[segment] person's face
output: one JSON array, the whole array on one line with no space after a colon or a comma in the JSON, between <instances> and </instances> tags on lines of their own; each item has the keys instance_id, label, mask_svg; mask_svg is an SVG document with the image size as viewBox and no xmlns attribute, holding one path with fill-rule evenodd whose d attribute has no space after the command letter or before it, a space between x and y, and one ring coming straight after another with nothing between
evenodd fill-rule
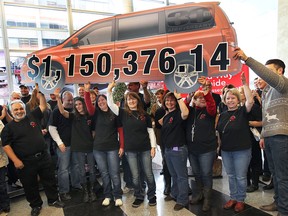
<instances>
[{"instance_id":1,"label":"person's face","mask_svg":"<svg viewBox=\"0 0 288 216\"><path fill-rule=\"evenodd\" d=\"M281 68L276 69L278 68L274 65L276 64L269 64L265 66L275 73L281 76L283 75L282 72L282 68Z\"/></svg>"},{"instance_id":2,"label":"person's face","mask_svg":"<svg viewBox=\"0 0 288 216\"><path fill-rule=\"evenodd\" d=\"M156 97L157 101L159 101L161 103L163 99L163 94L159 93L155 95L157 96Z\"/></svg>"},{"instance_id":3,"label":"person's face","mask_svg":"<svg viewBox=\"0 0 288 216\"><path fill-rule=\"evenodd\" d=\"M22 96L26 96L29 95L29 89L27 87L24 87L20 88L20 91Z\"/></svg>"},{"instance_id":4,"label":"person's face","mask_svg":"<svg viewBox=\"0 0 288 216\"><path fill-rule=\"evenodd\" d=\"M21 96L19 94L15 93L14 92L11 96L10 100L12 101L15 100L20 100L21 98Z\"/></svg>"},{"instance_id":5,"label":"person's face","mask_svg":"<svg viewBox=\"0 0 288 216\"><path fill-rule=\"evenodd\" d=\"M127 98L127 104L130 110L137 110L137 108L138 102L136 98L129 96Z\"/></svg>"},{"instance_id":6,"label":"person's face","mask_svg":"<svg viewBox=\"0 0 288 216\"><path fill-rule=\"evenodd\" d=\"M69 109L73 108L73 98L72 94L68 93L67 95L66 93L63 99L63 104L64 108L68 108Z\"/></svg>"},{"instance_id":7,"label":"person's face","mask_svg":"<svg viewBox=\"0 0 288 216\"><path fill-rule=\"evenodd\" d=\"M175 99L176 98L171 97L167 97L165 100L165 105L169 111L172 111L176 109L176 103L177 103Z\"/></svg>"},{"instance_id":8,"label":"person's face","mask_svg":"<svg viewBox=\"0 0 288 216\"><path fill-rule=\"evenodd\" d=\"M258 83L257 84L258 88L262 90L266 87L267 83L262 79L258 79Z\"/></svg>"},{"instance_id":9,"label":"person's face","mask_svg":"<svg viewBox=\"0 0 288 216\"><path fill-rule=\"evenodd\" d=\"M56 100L56 98L55 94L50 94L51 101L52 100Z\"/></svg>"},{"instance_id":10,"label":"person's face","mask_svg":"<svg viewBox=\"0 0 288 216\"><path fill-rule=\"evenodd\" d=\"M197 98L194 102L197 107L202 107L200 108L206 107L206 101L204 97L205 96L201 96L197 97Z\"/></svg>"},{"instance_id":11,"label":"person's face","mask_svg":"<svg viewBox=\"0 0 288 216\"><path fill-rule=\"evenodd\" d=\"M129 83L127 87L127 88L129 92L133 92L138 93L139 91L140 86L138 84L134 83Z\"/></svg>"},{"instance_id":12,"label":"person's face","mask_svg":"<svg viewBox=\"0 0 288 216\"><path fill-rule=\"evenodd\" d=\"M75 107L77 111L81 114L84 114L83 103L81 101L77 100L75 102Z\"/></svg>"},{"instance_id":13,"label":"person's face","mask_svg":"<svg viewBox=\"0 0 288 216\"><path fill-rule=\"evenodd\" d=\"M225 99L225 102L229 110L230 109L235 109L238 105L239 101L237 97L237 96L234 95L230 92L228 92Z\"/></svg>"},{"instance_id":14,"label":"person's face","mask_svg":"<svg viewBox=\"0 0 288 216\"><path fill-rule=\"evenodd\" d=\"M108 109L107 101L104 97L100 96L98 100L98 107L103 111L107 111Z\"/></svg>"},{"instance_id":15,"label":"person's face","mask_svg":"<svg viewBox=\"0 0 288 216\"><path fill-rule=\"evenodd\" d=\"M96 96L95 94L90 94L90 98L93 104L95 102L97 97Z\"/></svg>"},{"instance_id":16,"label":"person's face","mask_svg":"<svg viewBox=\"0 0 288 216\"><path fill-rule=\"evenodd\" d=\"M256 90L258 87L258 82L259 78L254 80L254 86Z\"/></svg>"},{"instance_id":17,"label":"person's face","mask_svg":"<svg viewBox=\"0 0 288 216\"><path fill-rule=\"evenodd\" d=\"M92 90L96 93L94 94L98 95L99 94L99 90L95 88L95 89Z\"/></svg>"},{"instance_id":18,"label":"person's face","mask_svg":"<svg viewBox=\"0 0 288 216\"><path fill-rule=\"evenodd\" d=\"M78 89L78 93L80 97L84 97L85 90L84 87L79 87Z\"/></svg>"},{"instance_id":19,"label":"person's face","mask_svg":"<svg viewBox=\"0 0 288 216\"><path fill-rule=\"evenodd\" d=\"M16 121L20 121L25 118L26 114L26 111L21 103L14 103L16 104L12 104L11 108L11 110L12 108L11 113L13 117Z\"/></svg>"}]
</instances>

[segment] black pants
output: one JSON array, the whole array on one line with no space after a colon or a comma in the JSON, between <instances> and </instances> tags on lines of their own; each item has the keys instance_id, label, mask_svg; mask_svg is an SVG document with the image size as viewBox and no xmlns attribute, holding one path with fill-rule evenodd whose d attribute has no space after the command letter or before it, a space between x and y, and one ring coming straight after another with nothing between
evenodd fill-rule
<instances>
[{"instance_id":1,"label":"black pants","mask_svg":"<svg viewBox=\"0 0 288 216\"><path fill-rule=\"evenodd\" d=\"M250 180L252 180L252 184L255 186L258 186L259 180L259 176L261 175L262 169L262 157L261 150L259 144L259 142L255 140L253 136L251 136L252 146L252 157L249 166L247 175L248 185L250 185Z\"/></svg>"},{"instance_id":2,"label":"black pants","mask_svg":"<svg viewBox=\"0 0 288 216\"><path fill-rule=\"evenodd\" d=\"M37 158L32 156L22 159L23 165L24 163L24 168L18 170L19 177L23 185L24 190L26 198L32 208L35 207L40 207L43 203L39 193L39 189L38 176L40 177L40 180L44 188L45 193L47 197L48 203L52 203L58 199L58 194L56 185L55 170L52 163L50 155L45 151L43 151L43 155Z\"/></svg>"}]
</instances>

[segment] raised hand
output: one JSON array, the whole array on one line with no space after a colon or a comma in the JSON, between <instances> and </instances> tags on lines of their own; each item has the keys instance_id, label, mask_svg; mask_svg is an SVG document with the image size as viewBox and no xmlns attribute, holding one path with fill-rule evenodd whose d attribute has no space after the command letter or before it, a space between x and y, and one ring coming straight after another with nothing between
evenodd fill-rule
<instances>
[{"instance_id":1,"label":"raised hand","mask_svg":"<svg viewBox=\"0 0 288 216\"><path fill-rule=\"evenodd\" d=\"M236 47L234 51L235 53L233 57L235 60L238 60L236 59L246 61L248 58L244 52L238 47L237 48Z\"/></svg>"},{"instance_id":2,"label":"raised hand","mask_svg":"<svg viewBox=\"0 0 288 216\"><path fill-rule=\"evenodd\" d=\"M144 80L141 80L140 83L142 87L143 88L147 88L148 84L148 81Z\"/></svg>"},{"instance_id":3,"label":"raised hand","mask_svg":"<svg viewBox=\"0 0 288 216\"><path fill-rule=\"evenodd\" d=\"M174 89L174 95L178 101L179 98L181 98L181 94L176 91L178 90Z\"/></svg>"},{"instance_id":4,"label":"raised hand","mask_svg":"<svg viewBox=\"0 0 288 216\"><path fill-rule=\"evenodd\" d=\"M54 94L58 99L60 96L61 89L60 88L56 88L54 91Z\"/></svg>"},{"instance_id":5,"label":"raised hand","mask_svg":"<svg viewBox=\"0 0 288 216\"><path fill-rule=\"evenodd\" d=\"M116 83L114 79L111 83L110 82L107 88L107 91L110 92L112 92L112 90L116 85Z\"/></svg>"},{"instance_id":6,"label":"raised hand","mask_svg":"<svg viewBox=\"0 0 288 216\"><path fill-rule=\"evenodd\" d=\"M84 83L84 86L85 92L89 92L91 88L91 85L89 81L87 82L89 83Z\"/></svg>"},{"instance_id":7,"label":"raised hand","mask_svg":"<svg viewBox=\"0 0 288 216\"><path fill-rule=\"evenodd\" d=\"M243 71L241 74L241 80L243 85L246 85L247 83L246 76L245 78L245 74Z\"/></svg>"}]
</instances>

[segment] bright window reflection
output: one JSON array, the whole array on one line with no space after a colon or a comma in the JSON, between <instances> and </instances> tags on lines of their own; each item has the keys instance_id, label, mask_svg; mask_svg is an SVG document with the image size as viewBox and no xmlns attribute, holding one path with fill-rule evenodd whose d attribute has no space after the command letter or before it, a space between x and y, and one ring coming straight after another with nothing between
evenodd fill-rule
<instances>
[{"instance_id":1,"label":"bright window reflection","mask_svg":"<svg viewBox=\"0 0 288 216\"><path fill-rule=\"evenodd\" d=\"M12 2L24 4L29 4L45 6L51 6L65 8L66 6L66 0L5 0L5 2Z\"/></svg>"},{"instance_id":2,"label":"bright window reflection","mask_svg":"<svg viewBox=\"0 0 288 216\"><path fill-rule=\"evenodd\" d=\"M87 24L93 21L105 18L110 16L101 15L97 14L92 14L78 13L74 12L76 13L73 13L73 28L75 32Z\"/></svg>"}]
</instances>

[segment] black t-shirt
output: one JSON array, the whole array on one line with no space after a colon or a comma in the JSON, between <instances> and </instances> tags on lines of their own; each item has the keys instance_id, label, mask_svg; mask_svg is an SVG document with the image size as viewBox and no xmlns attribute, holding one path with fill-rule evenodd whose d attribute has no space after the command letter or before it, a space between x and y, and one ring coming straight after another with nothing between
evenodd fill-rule
<instances>
[{"instance_id":1,"label":"black t-shirt","mask_svg":"<svg viewBox=\"0 0 288 216\"><path fill-rule=\"evenodd\" d=\"M21 160L25 159L27 157L43 151L47 149L43 135L42 135L40 122L43 115L39 107L32 111L32 112L19 122L13 121L9 122L4 128L1 135L2 141L3 146L10 145L17 157Z\"/></svg>"},{"instance_id":2,"label":"black t-shirt","mask_svg":"<svg viewBox=\"0 0 288 216\"><path fill-rule=\"evenodd\" d=\"M21 101L25 104L30 100L31 96L30 94L27 96L25 96L21 97Z\"/></svg>"},{"instance_id":3,"label":"black t-shirt","mask_svg":"<svg viewBox=\"0 0 288 216\"><path fill-rule=\"evenodd\" d=\"M202 109L197 109L193 107L189 107L189 115L186 121L186 138L189 152L195 152L204 153L212 151L216 149L217 147L217 143L215 129L215 116L210 116L207 111L206 108ZM192 127L194 124L194 130L193 143L192 140Z\"/></svg>"},{"instance_id":4,"label":"black t-shirt","mask_svg":"<svg viewBox=\"0 0 288 216\"><path fill-rule=\"evenodd\" d=\"M69 113L69 117L72 121L71 145L71 151L87 153L92 152L93 148L93 139L91 129L92 121L92 117L87 116L83 115L77 116L73 113Z\"/></svg>"},{"instance_id":5,"label":"black t-shirt","mask_svg":"<svg viewBox=\"0 0 288 216\"><path fill-rule=\"evenodd\" d=\"M161 107L156 110L154 119L155 121L155 128L161 129L163 127L159 124L158 120L160 120L166 113L165 109L162 107Z\"/></svg>"},{"instance_id":6,"label":"black t-shirt","mask_svg":"<svg viewBox=\"0 0 288 216\"><path fill-rule=\"evenodd\" d=\"M121 126L120 125L119 119L110 109L106 112L102 111L101 110L97 108L95 110L92 128L92 130L95 130L95 136L93 148L96 150L101 151L110 151L119 149L118 134L117 128Z\"/></svg>"},{"instance_id":7,"label":"black t-shirt","mask_svg":"<svg viewBox=\"0 0 288 216\"><path fill-rule=\"evenodd\" d=\"M57 101L55 100L56 101L50 100L47 102L50 106L52 111L54 110L54 109L57 105Z\"/></svg>"},{"instance_id":8,"label":"black t-shirt","mask_svg":"<svg viewBox=\"0 0 288 216\"><path fill-rule=\"evenodd\" d=\"M149 150L151 150L151 147L149 135L147 129L147 127L152 128L152 124L150 116L146 113L144 114L146 115L139 115L138 111L134 111L130 114L121 108L119 116L123 126L125 151L141 152Z\"/></svg>"},{"instance_id":9,"label":"black t-shirt","mask_svg":"<svg viewBox=\"0 0 288 216\"><path fill-rule=\"evenodd\" d=\"M68 118L65 118L60 112L58 108L55 108L52 113L50 125L57 127L57 130L61 139L65 145L66 147L71 146L71 136L72 120ZM67 110L69 112L73 111L70 109L64 109Z\"/></svg>"},{"instance_id":10,"label":"black t-shirt","mask_svg":"<svg viewBox=\"0 0 288 216\"><path fill-rule=\"evenodd\" d=\"M182 119L180 110L177 109L171 112L170 112L164 117L161 132L162 146L165 146L166 148L179 147L186 145L185 130L185 121Z\"/></svg>"},{"instance_id":11,"label":"black t-shirt","mask_svg":"<svg viewBox=\"0 0 288 216\"><path fill-rule=\"evenodd\" d=\"M219 118L217 129L219 133L221 140L221 149L224 151L236 151L248 149L251 147L250 131L248 117L248 113L246 112L246 108L245 106L240 106L237 110L229 111L222 112Z\"/></svg>"}]
</instances>

